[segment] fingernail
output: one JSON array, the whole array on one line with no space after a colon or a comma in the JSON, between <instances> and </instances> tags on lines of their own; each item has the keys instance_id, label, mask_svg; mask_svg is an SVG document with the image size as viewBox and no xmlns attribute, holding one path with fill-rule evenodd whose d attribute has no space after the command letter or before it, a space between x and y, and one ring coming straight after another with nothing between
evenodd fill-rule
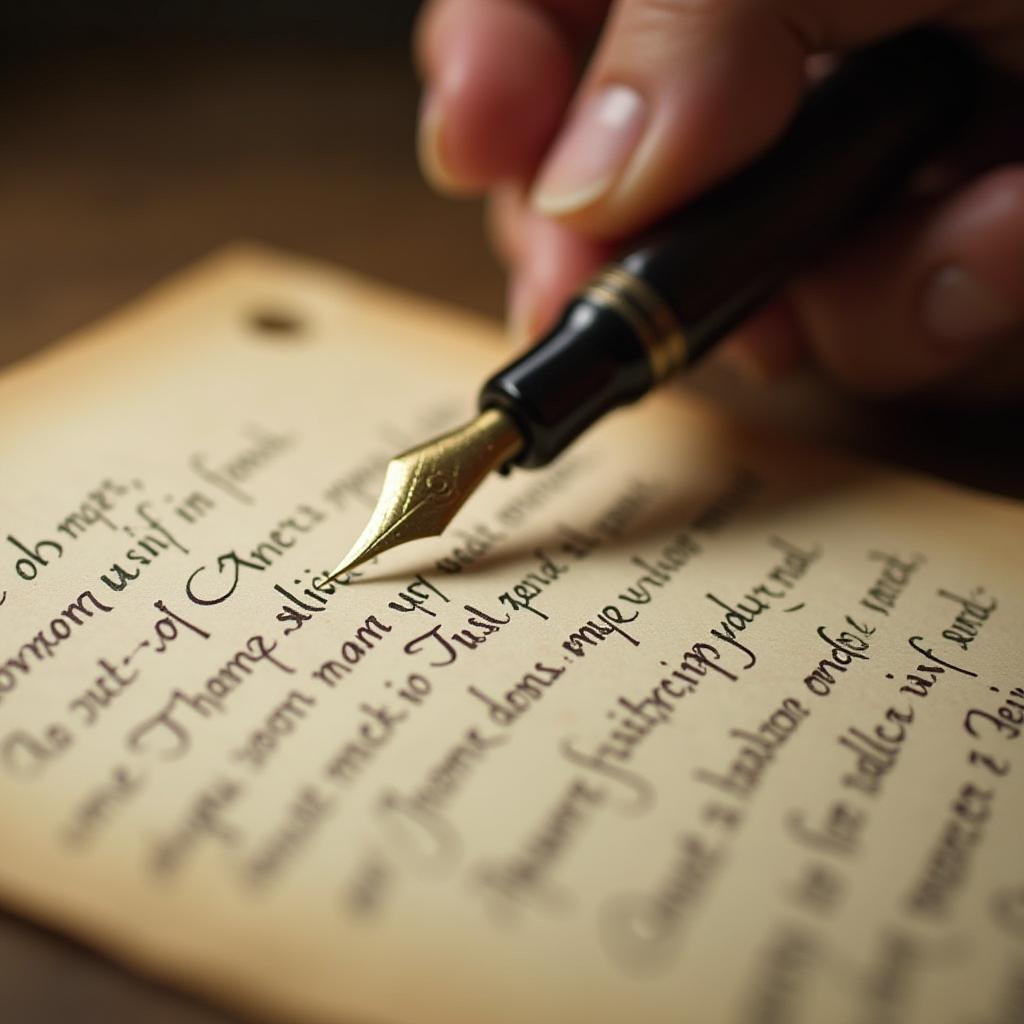
<instances>
[{"instance_id":1,"label":"fingernail","mask_svg":"<svg viewBox=\"0 0 1024 1024\"><path fill-rule=\"evenodd\" d=\"M442 105L436 96L428 92L424 96L420 109L417 138L417 156L422 173L429 183L437 190L444 193L459 193L459 183L448 169L444 161L441 140L443 125L443 116Z\"/></svg>"},{"instance_id":2,"label":"fingernail","mask_svg":"<svg viewBox=\"0 0 1024 1024\"><path fill-rule=\"evenodd\" d=\"M644 128L647 116L646 102L638 92L625 85L612 85L604 88L586 101L575 114L557 142L553 153L547 162L531 197L533 207L543 215L562 215L588 206L606 193L627 165Z\"/></svg>"},{"instance_id":3,"label":"fingernail","mask_svg":"<svg viewBox=\"0 0 1024 1024\"><path fill-rule=\"evenodd\" d=\"M922 317L927 329L935 340L945 347L965 347L991 339L1014 327L1022 321L1021 313L967 269L956 265L944 267L935 272L925 286L921 304Z\"/></svg>"}]
</instances>

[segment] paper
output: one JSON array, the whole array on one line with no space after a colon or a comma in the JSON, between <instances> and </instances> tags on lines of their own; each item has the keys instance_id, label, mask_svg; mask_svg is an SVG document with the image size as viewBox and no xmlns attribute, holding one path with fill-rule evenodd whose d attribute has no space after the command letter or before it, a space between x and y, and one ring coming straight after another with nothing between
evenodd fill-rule
<instances>
[{"instance_id":1,"label":"paper","mask_svg":"<svg viewBox=\"0 0 1024 1024\"><path fill-rule=\"evenodd\" d=\"M388 456L468 418L476 385L505 355L480 322L299 260L245 247L215 258L119 316L0 379L0 809L2 898L144 970L272 1020L471 1024L525 1022L972 1022L1020 1020L1024 987L1024 680L1019 669L1024 575L1021 507L755 435L673 390L611 418L547 471L490 480L442 538L390 553L346 585L317 586L365 523Z\"/></svg>"}]
</instances>

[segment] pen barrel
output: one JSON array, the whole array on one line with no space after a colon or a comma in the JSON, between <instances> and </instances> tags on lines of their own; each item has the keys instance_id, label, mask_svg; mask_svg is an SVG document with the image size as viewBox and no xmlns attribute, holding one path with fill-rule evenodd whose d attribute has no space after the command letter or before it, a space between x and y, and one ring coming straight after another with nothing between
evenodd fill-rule
<instances>
[{"instance_id":1,"label":"pen barrel","mask_svg":"<svg viewBox=\"0 0 1024 1024\"><path fill-rule=\"evenodd\" d=\"M855 53L811 92L784 135L764 156L663 224L620 261L627 272L646 282L669 305L686 337L688 360L695 359L767 301L802 266L840 238L896 194L910 173L956 134L977 106L981 87L980 64L962 40L936 30L918 29Z\"/></svg>"},{"instance_id":2,"label":"pen barrel","mask_svg":"<svg viewBox=\"0 0 1024 1024\"><path fill-rule=\"evenodd\" d=\"M783 136L760 158L665 221L603 273L567 308L557 326L531 350L484 385L480 405L502 407L516 419L526 441L517 463L526 466L545 465L608 410L635 400L673 371L694 361L759 308L805 263L846 233L896 192L909 173L956 133L976 107L981 89L980 65L963 42L936 30L917 29L855 53L812 91Z\"/></svg>"}]
</instances>

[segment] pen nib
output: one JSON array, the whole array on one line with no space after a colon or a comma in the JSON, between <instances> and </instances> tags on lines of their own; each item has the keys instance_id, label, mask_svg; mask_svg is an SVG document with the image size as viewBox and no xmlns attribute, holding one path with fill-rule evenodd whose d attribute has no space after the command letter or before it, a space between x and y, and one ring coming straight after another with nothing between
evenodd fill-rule
<instances>
[{"instance_id":1,"label":"pen nib","mask_svg":"<svg viewBox=\"0 0 1024 1024\"><path fill-rule=\"evenodd\" d=\"M441 534L466 500L489 474L504 465L518 453L522 446L522 437L512 420L500 410L492 408L484 411L468 425L395 457L388 464L381 495L364 531L327 580L334 579L383 552L409 541Z\"/></svg>"}]
</instances>

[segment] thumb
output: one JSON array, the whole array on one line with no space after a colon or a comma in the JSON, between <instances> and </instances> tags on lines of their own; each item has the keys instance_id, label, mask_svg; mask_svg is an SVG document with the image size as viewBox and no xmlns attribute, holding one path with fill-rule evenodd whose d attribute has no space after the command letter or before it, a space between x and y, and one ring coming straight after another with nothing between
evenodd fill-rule
<instances>
[{"instance_id":1,"label":"thumb","mask_svg":"<svg viewBox=\"0 0 1024 1024\"><path fill-rule=\"evenodd\" d=\"M576 231L600 237L619 237L632 233L701 190L757 153L778 135L797 107L806 86L806 58L816 50L856 45L924 15L928 0L892 0L887 4L864 0L873 17L829 18L845 6L837 0L785 5L782 0L621 0L613 12L567 120L541 168L531 199L536 212L563 220Z\"/></svg>"}]
</instances>

